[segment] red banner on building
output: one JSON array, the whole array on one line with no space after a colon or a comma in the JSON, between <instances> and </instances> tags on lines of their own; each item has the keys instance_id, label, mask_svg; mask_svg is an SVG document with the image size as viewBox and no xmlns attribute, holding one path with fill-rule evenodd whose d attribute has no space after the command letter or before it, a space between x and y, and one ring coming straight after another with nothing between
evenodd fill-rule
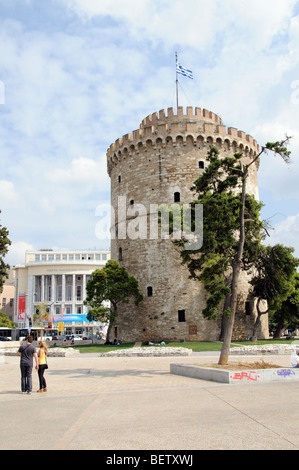
<instances>
[{"instance_id":1,"label":"red banner on building","mask_svg":"<svg viewBox=\"0 0 299 470\"><path fill-rule=\"evenodd\" d=\"M18 320L25 320L26 316L26 296L24 295L19 295L18 308Z\"/></svg>"}]
</instances>

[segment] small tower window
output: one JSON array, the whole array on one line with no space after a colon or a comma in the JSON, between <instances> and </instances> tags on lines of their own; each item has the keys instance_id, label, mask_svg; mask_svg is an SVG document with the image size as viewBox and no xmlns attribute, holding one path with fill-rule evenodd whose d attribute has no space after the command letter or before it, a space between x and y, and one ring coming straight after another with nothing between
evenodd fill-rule
<instances>
[{"instance_id":1,"label":"small tower window","mask_svg":"<svg viewBox=\"0 0 299 470\"><path fill-rule=\"evenodd\" d=\"M122 249L120 246L119 251L119 256L118 257L119 261L122 261L123 259Z\"/></svg>"},{"instance_id":2,"label":"small tower window","mask_svg":"<svg viewBox=\"0 0 299 470\"><path fill-rule=\"evenodd\" d=\"M118 178L118 183L121 183L121 175L119 175Z\"/></svg>"},{"instance_id":3,"label":"small tower window","mask_svg":"<svg viewBox=\"0 0 299 470\"><path fill-rule=\"evenodd\" d=\"M153 289L152 286L148 286L147 289L147 295L148 297L152 297L153 293Z\"/></svg>"},{"instance_id":4,"label":"small tower window","mask_svg":"<svg viewBox=\"0 0 299 470\"><path fill-rule=\"evenodd\" d=\"M199 168L200 169L204 169L204 161L200 161L198 162Z\"/></svg>"},{"instance_id":5,"label":"small tower window","mask_svg":"<svg viewBox=\"0 0 299 470\"><path fill-rule=\"evenodd\" d=\"M174 202L176 203L180 202L180 192L175 192L174 195Z\"/></svg>"},{"instance_id":6,"label":"small tower window","mask_svg":"<svg viewBox=\"0 0 299 470\"><path fill-rule=\"evenodd\" d=\"M178 310L178 321L181 322L185 322L185 310Z\"/></svg>"},{"instance_id":7,"label":"small tower window","mask_svg":"<svg viewBox=\"0 0 299 470\"><path fill-rule=\"evenodd\" d=\"M246 301L245 304L245 309L246 315L251 315L253 310L253 308L251 307L253 307L251 302L250 301Z\"/></svg>"}]
</instances>

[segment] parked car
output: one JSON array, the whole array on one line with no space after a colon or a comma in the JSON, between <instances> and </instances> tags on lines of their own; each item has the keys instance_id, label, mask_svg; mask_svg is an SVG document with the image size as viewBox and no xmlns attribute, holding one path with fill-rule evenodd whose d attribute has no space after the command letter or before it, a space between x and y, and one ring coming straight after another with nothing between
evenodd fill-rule
<instances>
[{"instance_id":1,"label":"parked car","mask_svg":"<svg viewBox=\"0 0 299 470\"><path fill-rule=\"evenodd\" d=\"M83 338L78 335L72 335L72 339L76 341L77 340L83 340L81 339Z\"/></svg>"},{"instance_id":2,"label":"parked car","mask_svg":"<svg viewBox=\"0 0 299 470\"><path fill-rule=\"evenodd\" d=\"M77 340L82 340L82 338L78 335L68 335L64 338L67 340L72 340L76 341Z\"/></svg>"}]
</instances>

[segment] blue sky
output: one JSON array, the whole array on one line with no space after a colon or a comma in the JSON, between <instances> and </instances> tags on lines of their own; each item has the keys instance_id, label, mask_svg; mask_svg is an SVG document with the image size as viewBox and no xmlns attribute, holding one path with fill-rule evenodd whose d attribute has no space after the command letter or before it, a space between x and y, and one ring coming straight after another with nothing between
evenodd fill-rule
<instances>
[{"instance_id":1,"label":"blue sky","mask_svg":"<svg viewBox=\"0 0 299 470\"><path fill-rule=\"evenodd\" d=\"M110 183L106 168L106 150L117 138L138 128L141 120L149 114L175 105L175 51L183 65L193 71L194 80L180 77L180 105L207 108L219 114L227 126L237 127L256 138L260 145L291 135L292 163L289 167L271 154L262 158L259 174L260 199L265 203L262 218L271 218L272 229L270 242L294 246L299 256L299 36L299 1L293 0L187 0L0 0L0 83L5 87L0 107L0 194L1 224L9 229L12 246L6 258L11 265L24 262L25 249L55 248L60 249L108 249L110 244L96 236L97 206L110 203Z\"/></svg>"}]
</instances>

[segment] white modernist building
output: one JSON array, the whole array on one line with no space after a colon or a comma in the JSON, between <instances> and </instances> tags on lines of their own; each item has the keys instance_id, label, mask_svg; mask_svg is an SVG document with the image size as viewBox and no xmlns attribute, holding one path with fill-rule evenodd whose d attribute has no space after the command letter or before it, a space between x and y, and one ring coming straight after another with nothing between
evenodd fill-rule
<instances>
[{"instance_id":1,"label":"white modernist building","mask_svg":"<svg viewBox=\"0 0 299 470\"><path fill-rule=\"evenodd\" d=\"M49 322L52 328L61 327L63 322L63 329L65 334L86 334L90 328L98 327L99 332L105 327L99 322L89 322L86 317L89 307L84 302L86 295L86 284L94 270L102 268L110 258L110 251L66 251L40 250L38 251L27 251L25 255L25 265L14 266L15 274L15 298L14 321L18 323L20 328L32 326L32 318L39 303L47 303L49 310Z\"/></svg>"}]
</instances>

